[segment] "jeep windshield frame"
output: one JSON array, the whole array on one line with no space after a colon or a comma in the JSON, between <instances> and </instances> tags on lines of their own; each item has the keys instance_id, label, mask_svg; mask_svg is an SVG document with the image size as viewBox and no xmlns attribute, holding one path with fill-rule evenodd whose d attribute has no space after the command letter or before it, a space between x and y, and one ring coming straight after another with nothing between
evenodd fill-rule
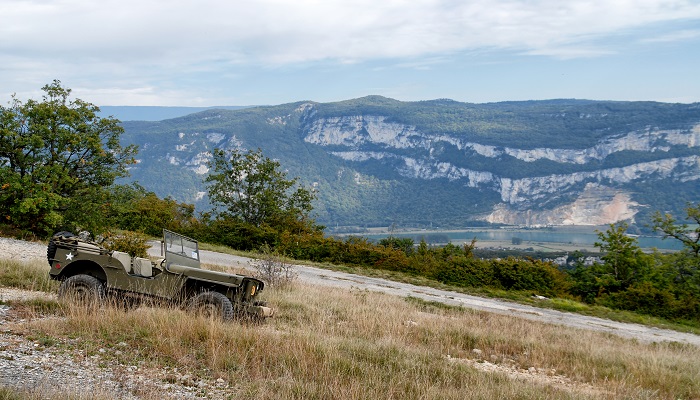
<instances>
[{"instance_id":1,"label":"jeep windshield frame","mask_svg":"<svg viewBox=\"0 0 700 400\"><path fill-rule=\"evenodd\" d=\"M173 263L190 267L199 268L200 264L198 242L195 240L180 234L164 229L163 232L163 248L166 261L168 267Z\"/></svg>"}]
</instances>

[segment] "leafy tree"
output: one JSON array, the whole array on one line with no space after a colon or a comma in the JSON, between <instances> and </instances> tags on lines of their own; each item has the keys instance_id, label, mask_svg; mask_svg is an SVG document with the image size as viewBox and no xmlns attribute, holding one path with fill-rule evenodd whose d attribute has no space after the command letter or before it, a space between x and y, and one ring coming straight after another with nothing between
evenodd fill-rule
<instances>
[{"instance_id":1,"label":"leafy tree","mask_svg":"<svg viewBox=\"0 0 700 400\"><path fill-rule=\"evenodd\" d=\"M403 251L407 255L412 254L414 246L414 242L412 238L402 238L391 236L384 238L379 240L379 245L389 248L391 248Z\"/></svg>"},{"instance_id":2,"label":"leafy tree","mask_svg":"<svg viewBox=\"0 0 700 400\"><path fill-rule=\"evenodd\" d=\"M626 232L628 225L623 222L616 224L611 224L607 231L598 233L599 241L593 244L597 247L605 254L601 257L604 262L604 274L609 282L608 290L612 291L624 289L633 283L642 280L650 271L652 262L651 257L643 253L635 238L627 235Z\"/></svg>"},{"instance_id":3,"label":"leafy tree","mask_svg":"<svg viewBox=\"0 0 700 400\"><path fill-rule=\"evenodd\" d=\"M160 199L155 193L148 191L136 182L131 185L113 185L109 191L106 211L110 226L134 232L140 232L154 236L160 236L163 228L180 231L195 223L194 210L194 205L177 202L171 198Z\"/></svg>"},{"instance_id":4,"label":"leafy tree","mask_svg":"<svg viewBox=\"0 0 700 400\"><path fill-rule=\"evenodd\" d=\"M135 146L122 147L118 139L124 130L116 119L98 117L99 107L79 99L69 99L71 90L62 86L60 81L55 80L41 89L45 92L42 101L29 100L24 103L14 96L8 107L0 107L0 215L9 225L39 234L48 233L60 227L73 228L77 226L89 229L101 224L98 205L104 200L103 189L113 183L116 178L127 175L127 166L134 161L133 157L137 151Z\"/></svg>"},{"instance_id":5,"label":"leafy tree","mask_svg":"<svg viewBox=\"0 0 700 400\"><path fill-rule=\"evenodd\" d=\"M686 250L696 258L700 257L700 202L695 206L689 205L686 209L687 219L693 222L696 227L692 228L686 223L679 224L673 216L669 214L662 214L658 212L652 217L654 231L659 231L663 233L665 237L672 237L682 242Z\"/></svg>"},{"instance_id":6,"label":"leafy tree","mask_svg":"<svg viewBox=\"0 0 700 400\"><path fill-rule=\"evenodd\" d=\"M689 290L700 298L700 202L695 206L689 205L686 209L687 219L693 222L695 226L691 227L685 223L678 223L676 219L670 214L662 214L657 212L653 218L653 227L655 231L659 231L663 233L665 237L672 237L682 242L684 246L684 250L673 254L668 257L669 263L675 273L674 282L684 289Z\"/></svg>"},{"instance_id":7,"label":"leafy tree","mask_svg":"<svg viewBox=\"0 0 700 400\"><path fill-rule=\"evenodd\" d=\"M286 172L282 170L279 162L263 156L261 149L244 153L237 149L229 152L215 148L209 167L214 171L207 176L209 197L214 204L224 209L219 213L222 217L237 219L252 225L265 225L282 228L293 226L300 222L307 226L314 225L308 217L313 208L311 204L315 197L313 192L300 186L292 191L293 186L297 183L297 178L287 179Z\"/></svg>"}]
</instances>

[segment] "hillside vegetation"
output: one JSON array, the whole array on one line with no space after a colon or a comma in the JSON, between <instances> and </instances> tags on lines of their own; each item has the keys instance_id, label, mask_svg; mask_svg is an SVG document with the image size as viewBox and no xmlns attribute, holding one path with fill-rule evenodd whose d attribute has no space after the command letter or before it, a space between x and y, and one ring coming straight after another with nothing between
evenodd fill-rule
<instances>
[{"instance_id":1,"label":"hillside vegetation","mask_svg":"<svg viewBox=\"0 0 700 400\"><path fill-rule=\"evenodd\" d=\"M498 204L507 208L521 224L563 223L567 210L555 211L584 196L586 187L598 189L606 195L576 207L593 207L596 200L604 206L608 196L621 193L629 196L638 228L645 229L655 210L680 214L687 203L700 197L698 158L700 105L645 102L614 102L563 100L471 104L445 100L403 102L377 96L332 103L303 102L238 110L211 110L157 122L124 122L124 142L140 146L139 164L130 169L132 178L162 197L169 196L204 209L209 207L202 178L206 171L205 164L214 148L261 150L318 193L314 216L325 226L427 226L462 227L486 220ZM554 210L554 215L537 217L543 212ZM619 221L613 217L602 224ZM589 222L582 218L574 219L584 224Z\"/></svg>"}]
</instances>

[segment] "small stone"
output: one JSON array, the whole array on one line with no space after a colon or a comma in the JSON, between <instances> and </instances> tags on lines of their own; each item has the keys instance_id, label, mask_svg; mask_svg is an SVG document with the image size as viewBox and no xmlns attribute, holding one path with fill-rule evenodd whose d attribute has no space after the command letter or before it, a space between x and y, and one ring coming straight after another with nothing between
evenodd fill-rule
<instances>
[{"instance_id":1,"label":"small stone","mask_svg":"<svg viewBox=\"0 0 700 400\"><path fill-rule=\"evenodd\" d=\"M483 350L477 349L476 348L472 350L472 354L473 353L476 355L480 355L484 352L481 351Z\"/></svg>"}]
</instances>

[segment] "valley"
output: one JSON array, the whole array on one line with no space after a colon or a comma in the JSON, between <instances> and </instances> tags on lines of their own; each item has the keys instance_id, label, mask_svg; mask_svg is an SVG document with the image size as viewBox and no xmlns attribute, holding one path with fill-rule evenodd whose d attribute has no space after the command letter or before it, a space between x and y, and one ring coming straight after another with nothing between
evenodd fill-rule
<instances>
[{"instance_id":1,"label":"valley","mask_svg":"<svg viewBox=\"0 0 700 400\"><path fill-rule=\"evenodd\" d=\"M279 161L289 174L317 194L314 216L321 225L384 225L457 228L479 224L497 224L531 226L604 225L625 220L647 235L651 215L658 211L682 215L684 206L700 198L700 105L694 104L560 100L471 104L444 100L404 102L377 96L332 103L303 102L235 110L213 109L163 121L124 121L126 144L137 144L141 150L126 182L136 181L157 195L195 204L200 212L210 208L204 183L213 149L261 149L264 154Z\"/></svg>"}]
</instances>

